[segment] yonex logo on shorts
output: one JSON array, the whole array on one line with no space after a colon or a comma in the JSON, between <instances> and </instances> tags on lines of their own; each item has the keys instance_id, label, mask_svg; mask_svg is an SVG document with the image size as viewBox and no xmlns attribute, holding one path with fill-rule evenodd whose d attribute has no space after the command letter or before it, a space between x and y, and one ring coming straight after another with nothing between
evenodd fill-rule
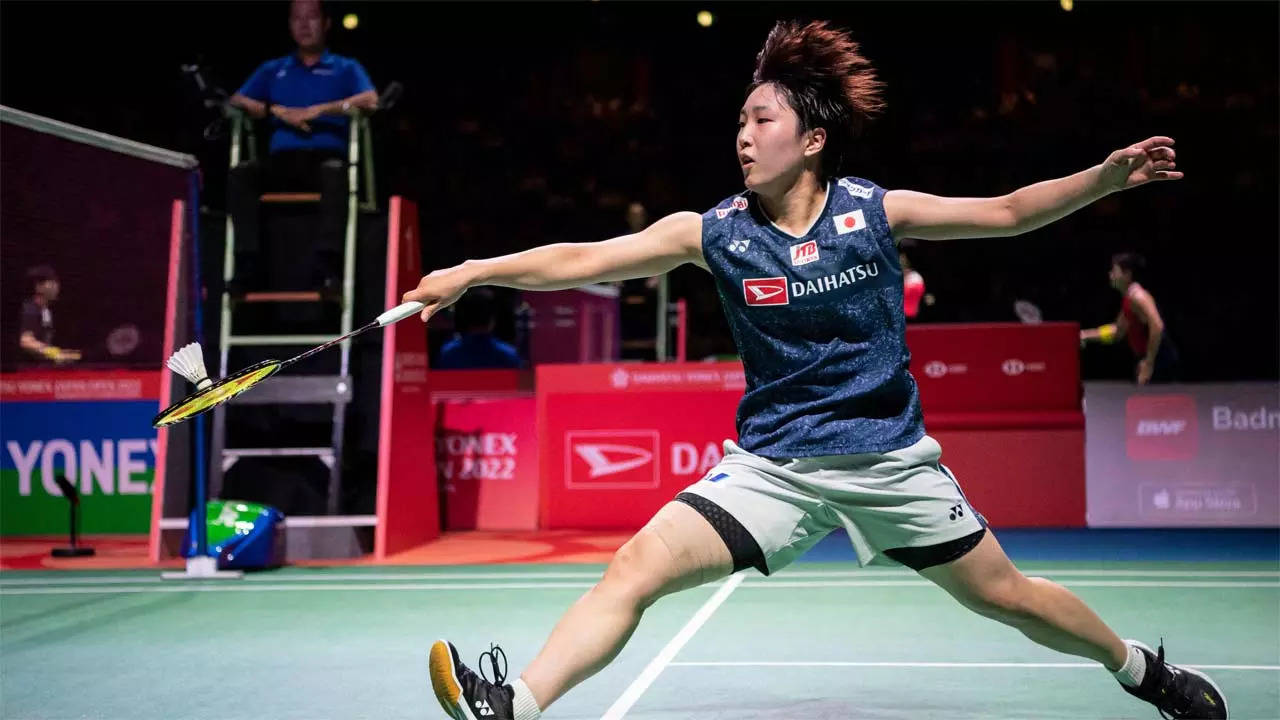
<instances>
[{"instance_id":1,"label":"yonex logo on shorts","mask_svg":"<svg viewBox=\"0 0 1280 720\"><path fill-rule=\"evenodd\" d=\"M786 277L775 277L773 278L743 279L743 287L745 300L747 305L752 306L784 305L789 304L789 298Z\"/></svg>"}]
</instances>

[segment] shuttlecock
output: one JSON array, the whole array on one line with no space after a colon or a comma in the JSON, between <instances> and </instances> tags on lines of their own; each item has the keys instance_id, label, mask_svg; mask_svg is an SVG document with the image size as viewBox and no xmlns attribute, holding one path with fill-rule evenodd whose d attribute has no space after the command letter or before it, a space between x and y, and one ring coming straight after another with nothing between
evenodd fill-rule
<instances>
[{"instance_id":1,"label":"shuttlecock","mask_svg":"<svg viewBox=\"0 0 1280 720\"><path fill-rule=\"evenodd\" d=\"M196 343L191 343L181 348L170 357L166 364L171 370L187 379L196 385L197 390L203 390L212 384L206 369L200 345Z\"/></svg>"}]
</instances>

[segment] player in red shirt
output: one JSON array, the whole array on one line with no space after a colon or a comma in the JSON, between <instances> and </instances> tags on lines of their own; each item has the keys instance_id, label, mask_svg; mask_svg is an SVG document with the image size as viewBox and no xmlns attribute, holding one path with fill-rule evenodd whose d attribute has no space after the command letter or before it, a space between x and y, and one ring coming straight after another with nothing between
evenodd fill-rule
<instances>
[{"instance_id":1,"label":"player in red shirt","mask_svg":"<svg viewBox=\"0 0 1280 720\"><path fill-rule=\"evenodd\" d=\"M1176 378L1177 353L1165 332L1166 328L1153 297L1137 280L1145 267L1145 259L1137 253L1121 253L1113 256L1109 276L1110 284L1123 295L1121 310L1114 323L1080 331L1082 345L1094 340L1109 344L1126 337L1135 356L1139 358L1136 374L1138 384L1173 382Z\"/></svg>"}]
</instances>

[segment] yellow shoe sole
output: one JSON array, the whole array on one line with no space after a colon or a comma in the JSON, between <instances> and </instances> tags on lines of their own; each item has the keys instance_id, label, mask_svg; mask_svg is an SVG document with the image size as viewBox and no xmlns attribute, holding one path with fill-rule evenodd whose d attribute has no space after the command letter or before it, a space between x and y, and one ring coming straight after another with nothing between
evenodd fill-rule
<instances>
[{"instance_id":1,"label":"yellow shoe sole","mask_svg":"<svg viewBox=\"0 0 1280 720\"><path fill-rule=\"evenodd\" d=\"M444 711L455 720L475 720L463 700L461 687L457 679L452 656L448 643L442 640L437 640L432 645L429 655L429 673L434 692Z\"/></svg>"}]
</instances>

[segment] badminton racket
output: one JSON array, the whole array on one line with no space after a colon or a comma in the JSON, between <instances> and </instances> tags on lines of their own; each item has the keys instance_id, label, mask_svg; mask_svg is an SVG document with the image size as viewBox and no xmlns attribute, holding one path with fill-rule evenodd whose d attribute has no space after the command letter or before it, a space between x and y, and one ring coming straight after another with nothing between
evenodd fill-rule
<instances>
[{"instance_id":1,"label":"badminton racket","mask_svg":"<svg viewBox=\"0 0 1280 720\"><path fill-rule=\"evenodd\" d=\"M302 360L375 328L384 327L419 313L425 306L419 302L407 302L385 312L369 323L347 334L325 343L286 360L266 360L243 369L197 391L160 412L153 420L153 428L171 426L193 418L229 401L288 367Z\"/></svg>"}]
</instances>

